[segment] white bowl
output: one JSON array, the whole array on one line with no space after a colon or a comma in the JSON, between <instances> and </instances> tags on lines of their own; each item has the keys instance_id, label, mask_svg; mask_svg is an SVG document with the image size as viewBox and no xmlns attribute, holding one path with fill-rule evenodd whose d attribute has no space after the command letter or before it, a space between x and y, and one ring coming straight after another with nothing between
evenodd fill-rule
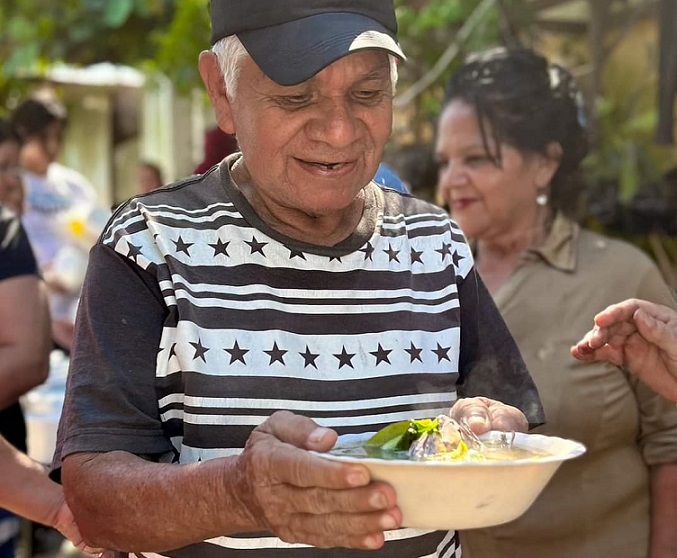
<instances>
[{"instance_id":1,"label":"white bowl","mask_svg":"<svg viewBox=\"0 0 677 558\"><path fill-rule=\"evenodd\" d=\"M551 436L517 433L514 443L522 448L540 450L549 455L509 461L460 462L395 460L340 455L341 449L354 446L369 438L371 434L341 437L335 449L339 454L325 453L319 455L330 460L363 464L369 469L372 479L388 482L396 489L398 505L403 515L403 526L436 530L481 528L508 522L522 515L536 499L563 461L581 456L586 448L579 442ZM498 440L504 433L490 432L480 437L484 440Z\"/></svg>"}]
</instances>

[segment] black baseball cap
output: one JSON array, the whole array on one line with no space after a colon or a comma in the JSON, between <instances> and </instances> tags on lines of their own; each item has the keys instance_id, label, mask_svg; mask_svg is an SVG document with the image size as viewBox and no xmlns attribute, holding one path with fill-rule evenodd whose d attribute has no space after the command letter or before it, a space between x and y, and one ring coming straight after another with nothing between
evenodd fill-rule
<instances>
[{"instance_id":1,"label":"black baseball cap","mask_svg":"<svg viewBox=\"0 0 677 558\"><path fill-rule=\"evenodd\" d=\"M294 85L305 81L338 59L358 50L376 48L384 49L404 61L405 57L397 41L397 24L392 0L211 0L212 44L227 36L236 34L249 54L260 68L269 78L282 85Z\"/></svg>"}]
</instances>

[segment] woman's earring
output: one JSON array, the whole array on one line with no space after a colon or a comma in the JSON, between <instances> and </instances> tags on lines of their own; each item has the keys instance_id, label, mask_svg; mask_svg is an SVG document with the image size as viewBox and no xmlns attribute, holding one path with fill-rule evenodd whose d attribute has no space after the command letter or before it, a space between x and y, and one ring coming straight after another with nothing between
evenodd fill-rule
<instances>
[{"instance_id":1,"label":"woman's earring","mask_svg":"<svg viewBox=\"0 0 677 558\"><path fill-rule=\"evenodd\" d=\"M537 205L542 207L547 205L548 201L548 197L547 193L543 192L536 196L536 203Z\"/></svg>"}]
</instances>

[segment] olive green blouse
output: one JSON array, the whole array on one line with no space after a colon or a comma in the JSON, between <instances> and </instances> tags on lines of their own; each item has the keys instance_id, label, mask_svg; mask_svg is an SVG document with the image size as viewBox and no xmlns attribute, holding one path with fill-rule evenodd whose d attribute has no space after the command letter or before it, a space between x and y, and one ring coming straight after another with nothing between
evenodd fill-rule
<instances>
[{"instance_id":1,"label":"olive green blouse","mask_svg":"<svg viewBox=\"0 0 677 558\"><path fill-rule=\"evenodd\" d=\"M546 415L546 425L533 431L579 440L587 446L587 455L564 464L531 508L517 521L492 528L462 532L463 558L644 558L648 555L650 487L649 466L677 461L677 406L661 398L622 370L608 363L583 363L571 357L568 349L592 327L594 315L608 305L634 296L676 308L675 301L653 262L642 252L631 245L590 232L561 216L557 216L547 240L539 249L530 252L494 297L538 387Z\"/></svg>"}]
</instances>

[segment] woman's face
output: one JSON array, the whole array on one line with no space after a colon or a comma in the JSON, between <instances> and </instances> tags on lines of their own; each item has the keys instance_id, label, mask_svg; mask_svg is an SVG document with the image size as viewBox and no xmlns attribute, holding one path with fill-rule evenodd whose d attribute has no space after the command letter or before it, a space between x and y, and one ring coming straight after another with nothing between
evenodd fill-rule
<instances>
[{"instance_id":1,"label":"woman's face","mask_svg":"<svg viewBox=\"0 0 677 558\"><path fill-rule=\"evenodd\" d=\"M19 165L19 154L20 148L18 143L12 140L8 140L0 143L0 204L10 209L16 213L21 215L23 208L23 200L24 196L23 187Z\"/></svg>"},{"instance_id":2,"label":"woman's face","mask_svg":"<svg viewBox=\"0 0 677 558\"><path fill-rule=\"evenodd\" d=\"M461 100L455 100L446 106L439 120L436 147L436 157L439 167L438 192L448 205L453 217L467 236L480 240L490 240L512 233L522 231L536 223L539 207L536 203L536 197L546 189L557 168L557 162L537 154L524 155L518 150L506 144L500 144L501 160L497 165L485 149L478 119L474 108ZM488 123L485 128L489 150L493 154L497 153L492 131Z\"/></svg>"}]
</instances>

